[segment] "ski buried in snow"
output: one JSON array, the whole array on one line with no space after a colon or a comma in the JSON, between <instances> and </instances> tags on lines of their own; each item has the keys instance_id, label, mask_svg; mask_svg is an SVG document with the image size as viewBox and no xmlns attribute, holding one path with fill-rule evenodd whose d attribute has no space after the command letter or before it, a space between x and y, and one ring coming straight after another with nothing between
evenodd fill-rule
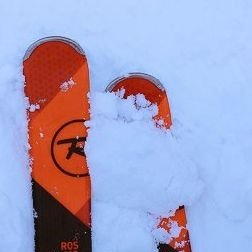
<instances>
[{"instance_id":1,"label":"ski buried in snow","mask_svg":"<svg viewBox=\"0 0 252 252\"><path fill-rule=\"evenodd\" d=\"M157 104L158 108L158 113L153 119L157 122L157 126L159 128L158 121L162 120L162 127L169 129L172 124L171 114L168 100L167 95L165 89L159 80L149 75L141 73L131 73L127 75L120 77L111 82L106 89L107 92L117 92L123 89L124 90L124 94L123 98L126 98L131 95L143 94L147 100L153 104ZM159 252L191 252L191 249L187 224L185 208L184 206L180 206L179 208L174 211L174 214L161 217L159 223L156 228L159 229L159 228L170 234L172 233L172 224L175 222L180 229L179 235L170 239L167 243L158 244L158 248Z\"/></svg>"},{"instance_id":2,"label":"ski buried in snow","mask_svg":"<svg viewBox=\"0 0 252 252\"><path fill-rule=\"evenodd\" d=\"M83 50L77 43L67 38L59 37L49 37L40 40L31 45L24 56L23 69L25 80L25 95L29 98L28 119L28 131L30 148L29 153L32 172L33 203L34 209L35 237L35 252L91 252L91 222L90 214L91 198L90 179L84 149L87 132L84 122L89 119L89 103L87 95L89 91L89 73L87 59Z\"/></svg>"}]
</instances>

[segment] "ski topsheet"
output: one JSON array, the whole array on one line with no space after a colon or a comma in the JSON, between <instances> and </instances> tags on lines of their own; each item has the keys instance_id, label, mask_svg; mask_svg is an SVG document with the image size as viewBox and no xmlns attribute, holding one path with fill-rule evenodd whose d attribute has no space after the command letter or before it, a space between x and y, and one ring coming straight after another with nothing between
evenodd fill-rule
<instances>
[{"instance_id":1,"label":"ski topsheet","mask_svg":"<svg viewBox=\"0 0 252 252\"><path fill-rule=\"evenodd\" d=\"M158 113L153 119L157 122L157 126L160 126L160 122L162 121L162 127L168 129L172 126L171 114L168 100L167 95L165 89L161 83L155 78L149 75L140 73L134 73L121 77L120 77L111 82L106 89L107 92L117 92L123 89L124 91L124 99L131 95L143 94L147 100L154 104L158 105ZM170 234L169 237L171 237L167 243L158 244L158 248L160 252L191 252L189 236L187 225L186 215L184 206L180 206L179 208L174 211L172 215L162 216L159 223L156 228L159 229L159 228ZM176 237L172 237L172 227L175 222L180 229L180 233Z\"/></svg>"},{"instance_id":2,"label":"ski topsheet","mask_svg":"<svg viewBox=\"0 0 252 252\"><path fill-rule=\"evenodd\" d=\"M32 172L33 196L35 231L35 252L91 252L90 209L90 179L84 151L84 146L87 133L84 122L89 119L89 102L87 97L89 90L89 73L86 55L77 43L69 39L61 37L48 37L36 42L29 47L24 57L23 63L25 80L25 93L29 100L28 117L29 121L28 126L29 143L31 148L29 152L30 156Z\"/></svg>"}]
</instances>

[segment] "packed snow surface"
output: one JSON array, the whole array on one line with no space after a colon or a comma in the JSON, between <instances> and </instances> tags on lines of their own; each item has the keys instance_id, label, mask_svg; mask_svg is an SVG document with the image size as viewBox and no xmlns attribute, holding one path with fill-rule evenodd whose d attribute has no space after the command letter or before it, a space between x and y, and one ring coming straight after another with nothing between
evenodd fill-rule
<instances>
[{"instance_id":1,"label":"packed snow surface","mask_svg":"<svg viewBox=\"0 0 252 252\"><path fill-rule=\"evenodd\" d=\"M251 33L252 15L252 2L248 0L176 1L169 0L107 1L92 0L60 1L24 1L12 0L0 2L0 140L0 223L1 251L33 252L33 216L27 150L27 127L25 110L26 104L23 91L22 58L28 46L37 39L47 36L58 35L69 37L77 41L84 49L90 62L92 117L87 149L93 183L93 252L112 252L155 251L152 229L155 221L148 212L158 216L181 203L185 204L193 252L251 251L252 243L251 227L252 223L252 158L251 154L252 140L252 70L252 37ZM149 73L159 79L167 90L172 111L173 125L169 132L156 129L150 119L156 108L136 110L130 100L122 101L117 97L103 92L110 81L123 74L136 71Z\"/></svg>"}]
</instances>

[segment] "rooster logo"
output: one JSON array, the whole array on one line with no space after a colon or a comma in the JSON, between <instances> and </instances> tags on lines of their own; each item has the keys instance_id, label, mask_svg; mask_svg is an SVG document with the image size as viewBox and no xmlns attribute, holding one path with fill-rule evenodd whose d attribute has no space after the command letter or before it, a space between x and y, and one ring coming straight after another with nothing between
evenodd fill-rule
<instances>
[{"instance_id":1,"label":"rooster logo","mask_svg":"<svg viewBox=\"0 0 252 252\"><path fill-rule=\"evenodd\" d=\"M86 140L87 130L84 124L85 120L81 119L73 120L66 123L57 130L52 140L51 147L51 151L52 159L57 168L62 172L67 175L75 177L83 177L89 175L86 160L86 156L84 150Z\"/></svg>"}]
</instances>

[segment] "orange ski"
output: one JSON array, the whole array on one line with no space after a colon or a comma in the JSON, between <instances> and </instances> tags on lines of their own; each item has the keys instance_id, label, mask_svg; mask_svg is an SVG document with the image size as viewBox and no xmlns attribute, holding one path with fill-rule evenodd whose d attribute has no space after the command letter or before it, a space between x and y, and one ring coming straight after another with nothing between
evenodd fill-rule
<instances>
[{"instance_id":1,"label":"orange ski","mask_svg":"<svg viewBox=\"0 0 252 252\"><path fill-rule=\"evenodd\" d=\"M89 90L89 73L87 59L84 52L77 43L69 39L61 37L49 37L37 41L29 47L24 57L25 93L29 100L28 118L29 142L31 148L29 152L30 156L32 172L35 232L35 252L91 252L90 209L91 196L90 179L84 151L84 146L87 135L87 130L83 123L89 119L89 102L87 97Z\"/></svg>"},{"instance_id":2,"label":"orange ski","mask_svg":"<svg viewBox=\"0 0 252 252\"><path fill-rule=\"evenodd\" d=\"M149 75L140 73L132 73L125 76L116 79L110 83L106 90L108 92L116 92L121 90L121 89L125 90L124 99L131 95L143 94L147 100L148 100L153 104L157 104L158 108L158 114L153 118L157 123L158 127L158 121L162 120L163 124L162 124L166 129L170 128L172 124L171 115L169 104L165 89L161 83L155 78ZM175 210L174 215L160 218L160 222L157 226L157 228L160 228L169 233L170 233L173 223L176 223L180 229L180 233L178 237L174 237L169 241L165 244L159 244L158 248L160 252L191 252L190 242L189 238L189 234L187 228L187 223L185 210L184 205Z\"/></svg>"}]
</instances>

